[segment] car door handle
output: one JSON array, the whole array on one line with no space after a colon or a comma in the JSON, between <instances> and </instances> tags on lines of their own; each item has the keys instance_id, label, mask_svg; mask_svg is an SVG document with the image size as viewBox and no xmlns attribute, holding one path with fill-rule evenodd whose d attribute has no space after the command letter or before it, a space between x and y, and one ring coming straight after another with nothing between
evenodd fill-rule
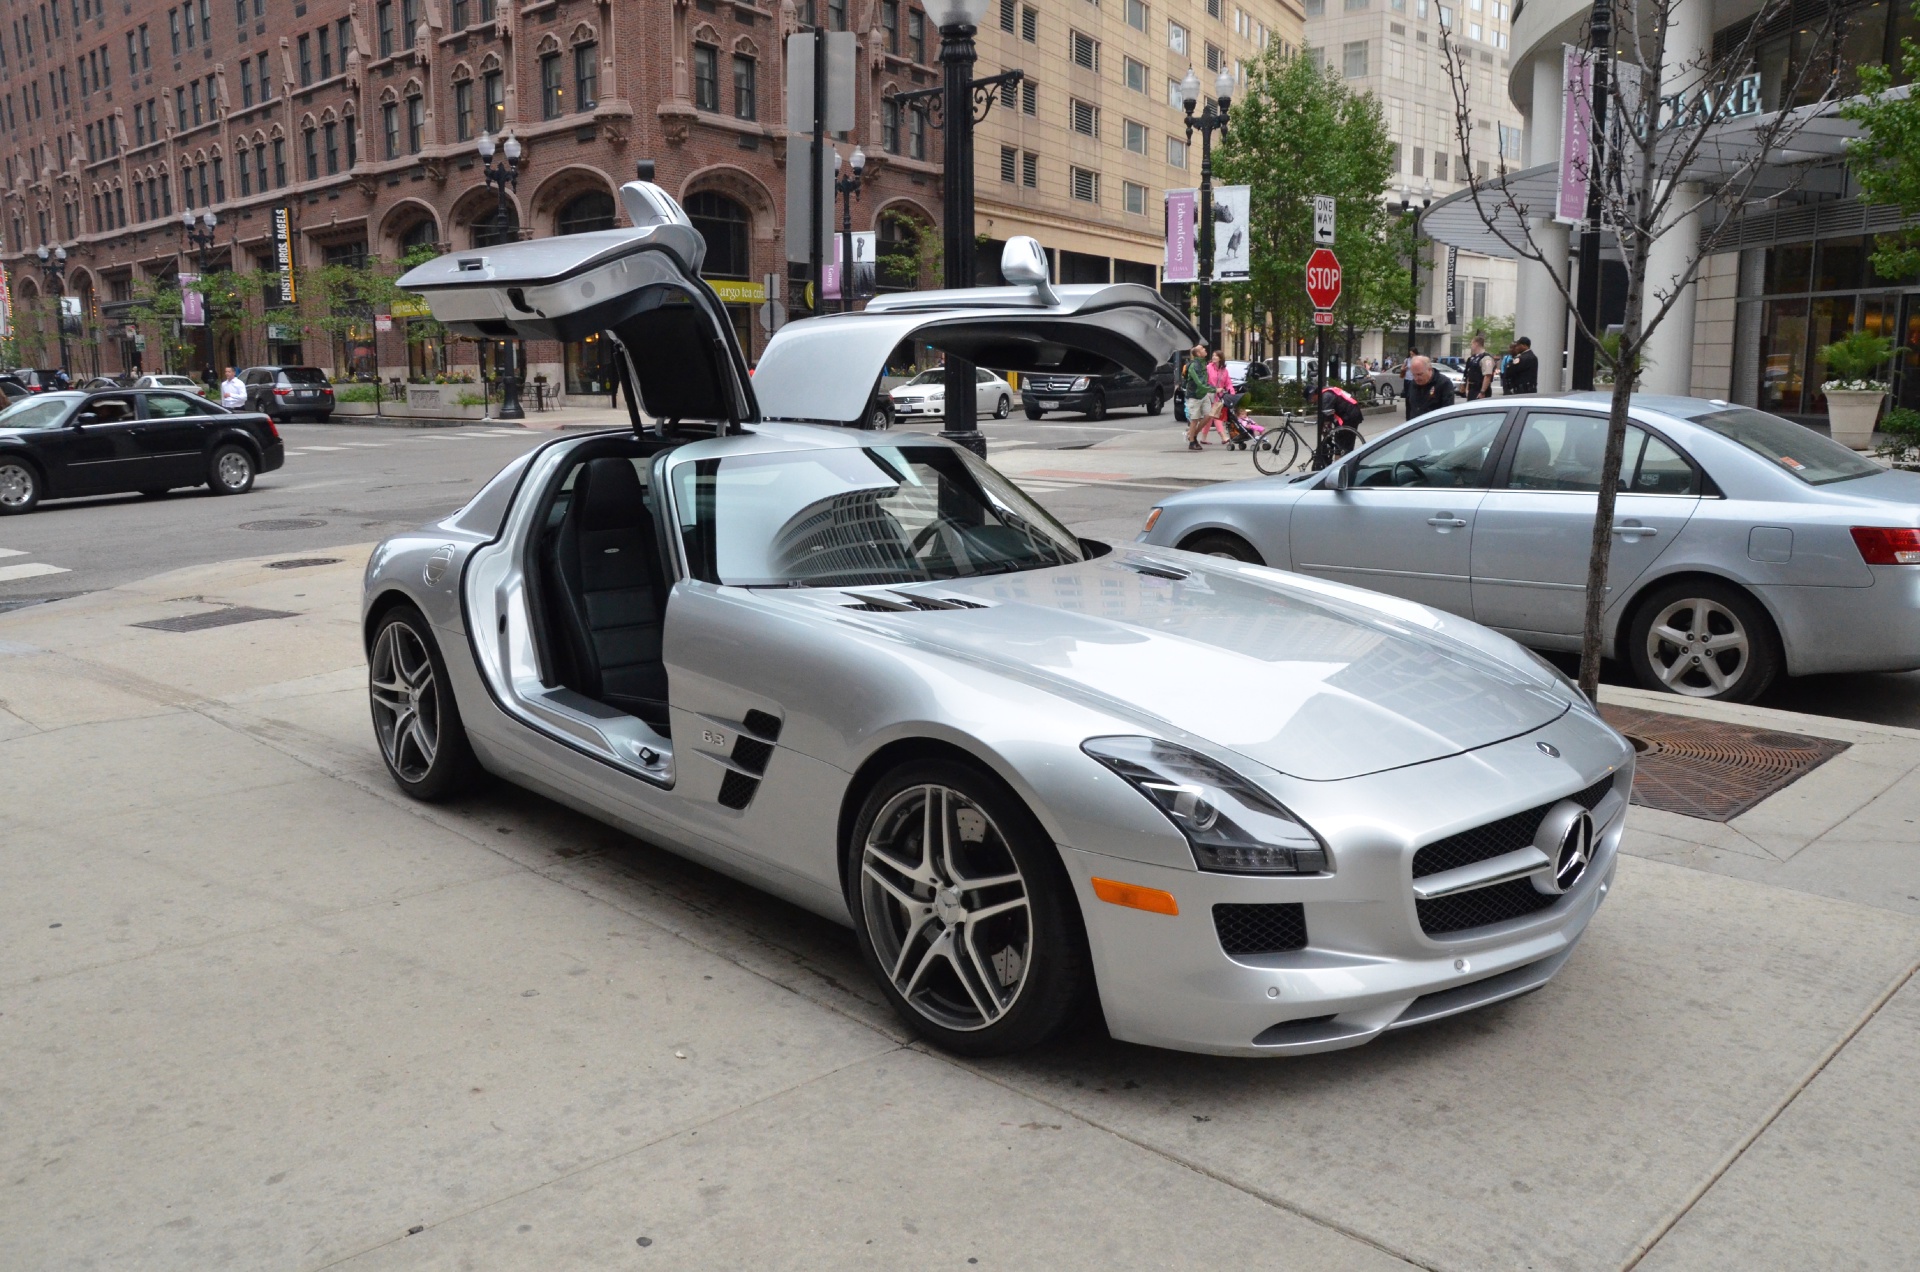
<instances>
[{"instance_id":1,"label":"car door handle","mask_svg":"<svg viewBox=\"0 0 1920 1272\"><path fill-rule=\"evenodd\" d=\"M1427 519L1427 524L1438 528L1463 528L1468 524L1465 520L1445 514L1440 514Z\"/></svg>"},{"instance_id":2,"label":"car door handle","mask_svg":"<svg viewBox=\"0 0 1920 1272\"><path fill-rule=\"evenodd\" d=\"M1655 527L1633 524L1612 527L1612 533L1616 535L1643 535L1650 536L1655 535L1660 531Z\"/></svg>"}]
</instances>

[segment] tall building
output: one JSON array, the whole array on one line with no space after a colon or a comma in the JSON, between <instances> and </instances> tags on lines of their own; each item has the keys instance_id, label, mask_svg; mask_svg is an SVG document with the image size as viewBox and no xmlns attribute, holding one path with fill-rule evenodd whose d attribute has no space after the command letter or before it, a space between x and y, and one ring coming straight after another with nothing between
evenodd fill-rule
<instances>
[{"instance_id":1,"label":"tall building","mask_svg":"<svg viewBox=\"0 0 1920 1272\"><path fill-rule=\"evenodd\" d=\"M467 251L507 239L606 228L624 222L616 190L647 159L708 239L705 273L722 293L750 356L766 342L756 314L766 278L787 276L783 235L787 154L782 51L786 35L814 18L814 4L781 0L370 0L2 0L0 21L0 250L24 343L52 357L44 298L54 285L36 259L39 246L66 249L65 292L82 302L73 369L90 374L161 366L130 321L137 289L199 268L272 271L274 210L289 210L301 321L268 325L264 310L281 299L269 275L252 322L197 346L190 363L302 362L383 379L500 358L504 351L431 339L431 324L399 312L383 333L371 311L321 314L306 280L322 265L397 259L418 246ZM879 93L938 83L937 37L921 8L907 0L823 0L819 16L858 37L857 127L834 143L845 153L859 143L873 159L854 228L877 228L902 260L922 235L938 239L939 155L893 125ZM558 392L605 392L611 372L600 341L528 343L528 370ZM480 134L513 134L523 147L518 183L505 203L484 183L477 147ZM186 244L180 217L216 213L215 245L202 257ZM921 278L893 276L884 285L915 286Z\"/></svg>"},{"instance_id":2,"label":"tall building","mask_svg":"<svg viewBox=\"0 0 1920 1272\"><path fill-rule=\"evenodd\" d=\"M1415 206L1430 195L1436 201L1463 188L1469 173L1463 170L1452 77L1442 50L1441 32L1450 32L1475 125L1471 152L1475 176L1489 177L1503 154L1511 168L1522 162L1522 114L1507 95L1514 4L1496 0L1305 0L1308 54L1338 71L1356 91L1369 92L1380 102L1394 150L1395 180L1391 203L1397 209L1403 196ZM1423 259L1420 294L1414 307L1417 344L1422 352L1440 356L1465 350L1468 325L1477 317L1500 318L1515 312L1515 271L1512 261L1480 252L1461 250L1455 262L1456 322L1446 322L1444 248ZM1357 354L1367 357L1404 354L1407 337L1404 315L1396 330L1367 333Z\"/></svg>"},{"instance_id":3,"label":"tall building","mask_svg":"<svg viewBox=\"0 0 1920 1272\"><path fill-rule=\"evenodd\" d=\"M1017 67L1027 74L1008 100L996 105L976 133L976 233L989 243L981 256L984 275L998 265L998 245L1013 235L1031 235L1046 248L1058 282L1136 282L1155 285L1164 259L1164 191L1199 184L1199 137L1188 147L1178 85L1191 67L1209 89L1219 68L1241 69L1274 41L1289 51L1302 47L1302 13L1291 0L997 0L977 41L982 76Z\"/></svg>"}]
</instances>

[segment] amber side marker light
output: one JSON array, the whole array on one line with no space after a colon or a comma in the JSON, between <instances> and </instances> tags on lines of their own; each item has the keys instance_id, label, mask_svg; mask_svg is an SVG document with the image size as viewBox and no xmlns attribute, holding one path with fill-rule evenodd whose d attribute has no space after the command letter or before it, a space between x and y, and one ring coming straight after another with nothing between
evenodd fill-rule
<instances>
[{"instance_id":1,"label":"amber side marker light","mask_svg":"<svg viewBox=\"0 0 1920 1272\"><path fill-rule=\"evenodd\" d=\"M1096 897L1102 901L1124 907L1168 915L1177 915L1179 911L1177 902L1171 892L1095 877L1091 881Z\"/></svg>"},{"instance_id":2,"label":"amber side marker light","mask_svg":"<svg viewBox=\"0 0 1920 1272\"><path fill-rule=\"evenodd\" d=\"M1145 521L1143 531L1151 531L1162 513L1162 509L1158 507L1154 507L1150 511Z\"/></svg>"}]
</instances>

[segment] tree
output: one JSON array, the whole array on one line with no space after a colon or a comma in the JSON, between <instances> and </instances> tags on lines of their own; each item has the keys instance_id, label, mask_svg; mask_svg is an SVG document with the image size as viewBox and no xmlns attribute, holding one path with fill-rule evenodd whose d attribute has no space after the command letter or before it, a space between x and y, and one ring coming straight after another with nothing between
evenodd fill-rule
<instances>
[{"instance_id":1,"label":"tree","mask_svg":"<svg viewBox=\"0 0 1920 1272\"><path fill-rule=\"evenodd\" d=\"M1214 161L1218 181L1250 186L1252 233L1249 282L1222 287L1222 307L1243 327L1256 326L1256 312L1275 332L1310 330L1313 307L1304 290L1304 269L1313 249L1313 196L1330 195L1337 199L1335 251L1342 266L1342 296L1335 310L1337 326L1369 329L1388 325L1405 314L1408 228L1384 203L1393 168L1392 150L1379 104L1371 95L1354 93L1336 73L1298 55L1284 55L1278 40L1248 70L1246 87L1233 103L1228 131Z\"/></svg>"},{"instance_id":2,"label":"tree","mask_svg":"<svg viewBox=\"0 0 1920 1272\"><path fill-rule=\"evenodd\" d=\"M1756 39L1771 23L1797 11L1793 0L1762 0L1733 45L1685 59L1666 47L1678 12L1690 5L1689 17L1709 0L1599 0L1582 49L1614 50L1603 94L1575 86L1565 107L1606 121L1592 136L1591 158L1572 160L1574 175L1591 178L1593 223L1613 237L1627 273L1624 315L1615 340L1580 313L1565 274L1566 260L1549 259L1531 229L1540 212L1521 204L1508 182L1504 154L1499 158L1498 180L1471 179L1469 195L1483 225L1521 259L1543 267L1568 304L1580 334L1596 346L1598 360L1612 381L1609 422L1590 546L1579 686L1596 702L1613 524L1631 395L1656 329L1690 291L1705 257L1714 254L1735 218L1710 215L1741 207L1764 176L1775 194L1780 173L1770 171L1769 159L1787 149L1815 114L1803 108L1760 112L1729 130L1726 108L1754 64ZM1444 28L1441 48L1453 89L1459 173L1472 173L1476 123L1468 99L1471 51L1461 49ZM1816 70L1818 59L1806 59L1778 86L1782 103L1826 101L1837 83L1834 68ZM1671 262L1651 277L1656 243L1699 226L1697 245L1676 268ZM1824 21L1830 32L1837 6L1829 5Z\"/></svg>"},{"instance_id":3,"label":"tree","mask_svg":"<svg viewBox=\"0 0 1920 1272\"><path fill-rule=\"evenodd\" d=\"M1894 75L1886 65L1872 64L1857 68L1864 97L1842 106L1840 116L1862 126L1865 135L1848 143L1849 162L1864 203L1894 205L1908 218L1920 214L1920 100L1904 89L1893 92ZM1906 278L1920 271L1920 223L1876 236L1872 265L1881 278ZM1920 45L1910 38L1901 38L1901 78L1908 84L1920 79Z\"/></svg>"}]
</instances>

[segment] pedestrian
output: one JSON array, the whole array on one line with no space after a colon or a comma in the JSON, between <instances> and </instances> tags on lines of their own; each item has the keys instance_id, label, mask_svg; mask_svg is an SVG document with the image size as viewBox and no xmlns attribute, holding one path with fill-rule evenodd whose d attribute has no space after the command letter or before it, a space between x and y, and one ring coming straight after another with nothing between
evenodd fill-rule
<instances>
[{"instance_id":1,"label":"pedestrian","mask_svg":"<svg viewBox=\"0 0 1920 1272\"><path fill-rule=\"evenodd\" d=\"M1331 458L1338 458L1351 452L1358 440L1360 426L1364 421L1364 409L1353 395L1344 389L1334 385L1329 385L1323 390L1322 399L1327 415L1331 417L1332 439Z\"/></svg>"},{"instance_id":2,"label":"pedestrian","mask_svg":"<svg viewBox=\"0 0 1920 1272\"><path fill-rule=\"evenodd\" d=\"M241 410L246 406L247 398L246 386L237 374L234 367L228 365L225 376L220 385L220 404L225 408L231 410Z\"/></svg>"},{"instance_id":3,"label":"pedestrian","mask_svg":"<svg viewBox=\"0 0 1920 1272\"><path fill-rule=\"evenodd\" d=\"M1506 369L1503 388L1506 395L1537 393L1538 375L1538 360L1532 351L1530 339L1523 336L1515 340L1511 352L1513 356Z\"/></svg>"},{"instance_id":4,"label":"pedestrian","mask_svg":"<svg viewBox=\"0 0 1920 1272\"><path fill-rule=\"evenodd\" d=\"M1411 420L1421 415L1454 404L1455 394L1449 377L1437 371L1428 357L1416 355L1409 359L1409 386L1407 397L1406 419Z\"/></svg>"},{"instance_id":5,"label":"pedestrian","mask_svg":"<svg viewBox=\"0 0 1920 1272\"><path fill-rule=\"evenodd\" d=\"M1200 438L1203 445L1206 432L1217 431L1223 443L1230 443L1232 439L1225 422L1228 413L1232 410L1236 397L1230 371L1226 364L1224 350L1214 352L1206 368L1206 375L1211 393L1210 400L1212 408L1208 418L1201 431Z\"/></svg>"},{"instance_id":6,"label":"pedestrian","mask_svg":"<svg viewBox=\"0 0 1920 1272\"><path fill-rule=\"evenodd\" d=\"M1201 450L1198 434L1207 422L1210 407L1207 400L1212 393L1207 373L1207 346L1201 344L1194 347L1182 373L1181 385L1185 398L1186 415L1188 422L1186 436L1189 450Z\"/></svg>"},{"instance_id":7,"label":"pedestrian","mask_svg":"<svg viewBox=\"0 0 1920 1272\"><path fill-rule=\"evenodd\" d=\"M1401 373L1403 381L1403 398L1410 397L1412 388L1412 365L1414 360L1418 355L1416 349L1411 349L1401 365Z\"/></svg>"},{"instance_id":8,"label":"pedestrian","mask_svg":"<svg viewBox=\"0 0 1920 1272\"><path fill-rule=\"evenodd\" d=\"M1469 353L1463 370L1467 400L1471 401L1493 395L1494 366L1492 356L1486 351L1484 337L1477 334L1471 338Z\"/></svg>"}]
</instances>

